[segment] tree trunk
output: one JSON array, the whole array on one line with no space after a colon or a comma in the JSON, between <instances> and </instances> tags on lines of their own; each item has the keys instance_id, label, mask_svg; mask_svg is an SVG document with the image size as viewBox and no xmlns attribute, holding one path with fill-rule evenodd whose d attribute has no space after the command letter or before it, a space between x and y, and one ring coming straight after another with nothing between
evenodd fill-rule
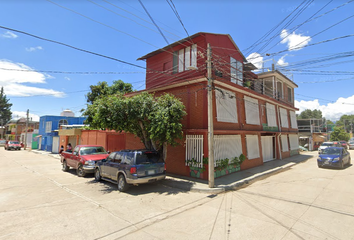
<instances>
[{"instance_id":1,"label":"tree trunk","mask_svg":"<svg viewBox=\"0 0 354 240\"><path fill-rule=\"evenodd\" d=\"M166 161L167 155L167 142L164 142L162 147L163 149L163 160Z\"/></svg>"},{"instance_id":2,"label":"tree trunk","mask_svg":"<svg viewBox=\"0 0 354 240\"><path fill-rule=\"evenodd\" d=\"M146 149L150 149L152 148L150 139L148 139L146 131L144 128L143 124L140 120L139 123L139 125L141 129L143 137L143 141L146 148Z\"/></svg>"}]
</instances>

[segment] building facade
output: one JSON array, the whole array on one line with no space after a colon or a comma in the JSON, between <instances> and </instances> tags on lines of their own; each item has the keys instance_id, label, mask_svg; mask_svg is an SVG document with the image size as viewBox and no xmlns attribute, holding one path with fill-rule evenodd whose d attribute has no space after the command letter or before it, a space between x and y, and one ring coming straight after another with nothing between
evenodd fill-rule
<instances>
[{"instance_id":1,"label":"building facade","mask_svg":"<svg viewBox=\"0 0 354 240\"><path fill-rule=\"evenodd\" d=\"M57 153L59 152L60 143L59 139L59 135L58 133L61 125L73 125L77 124L82 125L86 119L85 117L80 117L58 116L52 116L47 115L45 116L40 116L39 129L38 137L37 135L39 148L41 150Z\"/></svg>"},{"instance_id":2,"label":"building facade","mask_svg":"<svg viewBox=\"0 0 354 240\"><path fill-rule=\"evenodd\" d=\"M166 163L167 172L175 174L202 178L207 180L208 168L204 166L208 157L208 90L212 88L212 115L214 138L214 156L215 176L217 177L237 171L261 165L267 161L286 158L298 153L298 131L294 103L294 89L298 87L294 82L278 71L274 70L266 73L256 74L251 71L257 68L247 61L233 40L230 35L206 33L201 32L146 55L137 60L146 60L147 71L146 76L146 91L153 93L157 96L166 93L173 94L185 104L187 114L182 123L184 127L184 141L177 147L168 147L168 153ZM209 86L207 65L210 60L212 86ZM246 159L240 164L233 164L233 160L237 161L243 155ZM210 46L211 56L208 57L207 47ZM139 92L128 94L131 96Z\"/></svg>"}]
</instances>

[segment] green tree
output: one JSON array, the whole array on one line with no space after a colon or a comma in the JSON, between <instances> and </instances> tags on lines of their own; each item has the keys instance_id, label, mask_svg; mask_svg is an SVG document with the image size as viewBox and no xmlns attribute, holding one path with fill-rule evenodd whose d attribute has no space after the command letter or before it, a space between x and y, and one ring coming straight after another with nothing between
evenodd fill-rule
<instances>
[{"instance_id":1,"label":"green tree","mask_svg":"<svg viewBox=\"0 0 354 240\"><path fill-rule=\"evenodd\" d=\"M313 110L307 109L301 112L301 113L297 115L297 119L312 119L310 118L318 119L322 119L322 114L321 110L316 110L318 109Z\"/></svg>"},{"instance_id":2,"label":"green tree","mask_svg":"<svg viewBox=\"0 0 354 240\"><path fill-rule=\"evenodd\" d=\"M349 133L345 132L345 130L341 127L334 127L333 131L330 136L330 141L338 141L343 140L347 141L351 138L350 137Z\"/></svg>"},{"instance_id":3,"label":"green tree","mask_svg":"<svg viewBox=\"0 0 354 240\"><path fill-rule=\"evenodd\" d=\"M338 127L342 127L346 132L350 132L353 129L354 125L353 127L354 121L354 115L342 115L338 121L336 121L336 126Z\"/></svg>"},{"instance_id":4,"label":"green tree","mask_svg":"<svg viewBox=\"0 0 354 240\"><path fill-rule=\"evenodd\" d=\"M91 85L90 88L91 91L86 95L87 101L87 102L91 104L97 99L103 96L105 96L115 94L123 94L133 92L133 89L131 84L127 83L125 83L121 80L114 80L112 86L109 86L107 82L103 81L104 82L98 82L98 84L96 85Z\"/></svg>"},{"instance_id":5,"label":"green tree","mask_svg":"<svg viewBox=\"0 0 354 240\"><path fill-rule=\"evenodd\" d=\"M181 120L186 114L184 104L172 95L167 94L157 97L145 92L131 97L126 97L122 95L111 95L103 96L95 100L92 105L88 105L83 115L87 116L87 122L92 129L107 129L131 133L139 137L147 149L156 150L163 153L164 160L167 155L167 144L174 146L178 144L177 140L183 137Z\"/></svg>"},{"instance_id":6,"label":"green tree","mask_svg":"<svg viewBox=\"0 0 354 240\"><path fill-rule=\"evenodd\" d=\"M0 94L0 126L2 126L6 124L11 118L12 113L10 109L11 109L12 104L10 102L9 104L9 99L7 99L6 95L5 95L3 87L1 87Z\"/></svg>"}]
</instances>

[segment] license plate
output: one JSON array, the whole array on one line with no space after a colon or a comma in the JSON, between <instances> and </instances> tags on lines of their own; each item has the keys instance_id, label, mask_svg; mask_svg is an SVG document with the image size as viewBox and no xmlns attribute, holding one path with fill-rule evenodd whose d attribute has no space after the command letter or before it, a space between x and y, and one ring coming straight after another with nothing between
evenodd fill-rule
<instances>
[{"instance_id":1,"label":"license plate","mask_svg":"<svg viewBox=\"0 0 354 240\"><path fill-rule=\"evenodd\" d=\"M152 175L156 173L155 172L154 170L148 170L148 175Z\"/></svg>"}]
</instances>

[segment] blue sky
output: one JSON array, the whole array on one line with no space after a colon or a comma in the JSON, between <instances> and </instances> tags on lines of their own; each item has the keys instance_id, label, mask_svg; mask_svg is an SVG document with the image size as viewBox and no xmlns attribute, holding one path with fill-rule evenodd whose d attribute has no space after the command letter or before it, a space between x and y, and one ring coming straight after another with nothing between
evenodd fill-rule
<instances>
[{"instance_id":1,"label":"blue sky","mask_svg":"<svg viewBox=\"0 0 354 240\"><path fill-rule=\"evenodd\" d=\"M91 86L101 81L111 82L119 79L132 84L137 91L145 88L145 70L113 60L90 54L23 34L14 30L20 31L73 46L82 49L145 67L145 62L135 60L144 55L167 45L165 40L153 24L138 0L11 0L0 1L0 26L6 28L0 28L0 86L4 86L5 93L13 104L12 109L15 118L25 116L26 109L30 109L30 116L35 120L44 115L58 115L65 109L71 109L78 117L86 102L85 95ZM301 110L308 109L320 109L326 118L334 121L344 114L354 114L354 27L354 1L307 0L233 1L172 0L186 31L170 6L172 1L156 0L140 0L166 37L168 42L172 43L181 39L198 32L229 34L246 57L250 57L260 67L269 68L273 63L299 86L295 91L296 106ZM248 48L268 33L270 34L262 42L253 48Z\"/></svg>"}]
</instances>

